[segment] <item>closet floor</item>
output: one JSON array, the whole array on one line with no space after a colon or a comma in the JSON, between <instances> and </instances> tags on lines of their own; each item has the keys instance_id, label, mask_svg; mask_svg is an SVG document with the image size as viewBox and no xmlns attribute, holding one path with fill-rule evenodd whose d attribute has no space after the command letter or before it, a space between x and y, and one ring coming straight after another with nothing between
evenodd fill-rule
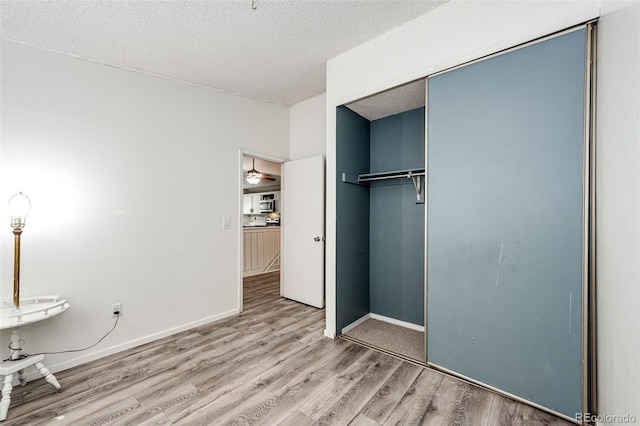
<instances>
[{"instance_id":1,"label":"closet floor","mask_svg":"<svg viewBox=\"0 0 640 426\"><path fill-rule=\"evenodd\" d=\"M373 319L368 319L345 334L348 337L365 344L415 360L421 363L425 363L426 358L425 353L425 337L424 332L413 330L386 322Z\"/></svg>"}]
</instances>

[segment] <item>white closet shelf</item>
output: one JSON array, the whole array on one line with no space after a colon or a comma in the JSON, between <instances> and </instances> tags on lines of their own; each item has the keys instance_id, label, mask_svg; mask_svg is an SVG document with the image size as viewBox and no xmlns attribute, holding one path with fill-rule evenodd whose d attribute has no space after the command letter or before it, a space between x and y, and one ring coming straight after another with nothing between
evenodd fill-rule
<instances>
[{"instance_id":1,"label":"white closet shelf","mask_svg":"<svg viewBox=\"0 0 640 426\"><path fill-rule=\"evenodd\" d=\"M424 203L424 183L421 177L426 175L426 172L424 168L418 168L414 169L409 169L390 171L363 174L355 175L342 172L342 182L354 184L365 185L369 182L402 178L408 178L412 179L416 191L417 197L416 203Z\"/></svg>"}]
</instances>

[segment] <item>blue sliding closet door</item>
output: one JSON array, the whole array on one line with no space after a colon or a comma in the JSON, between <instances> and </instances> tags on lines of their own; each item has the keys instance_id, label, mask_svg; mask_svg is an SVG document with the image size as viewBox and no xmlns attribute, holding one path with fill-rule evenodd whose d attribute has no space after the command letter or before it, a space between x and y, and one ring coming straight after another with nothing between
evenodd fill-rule
<instances>
[{"instance_id":1,"label":"blue sliding closet door","mask_svg":"<svg viewBox=\"0 0 640 426\"><path fill-rule=\"evenodd\" d=\"M586 32L583 28L428 78L427 206L427 326L428 332L427 361L571 417L582 411L583 313L583 220L585 181L585 78Z\"/></svg>"}]
</instances>

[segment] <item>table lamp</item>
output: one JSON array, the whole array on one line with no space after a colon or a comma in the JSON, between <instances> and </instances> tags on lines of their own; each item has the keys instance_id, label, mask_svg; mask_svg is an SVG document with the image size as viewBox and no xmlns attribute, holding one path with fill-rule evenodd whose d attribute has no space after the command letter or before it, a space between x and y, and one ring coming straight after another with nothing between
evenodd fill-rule
<instances>
[{"instance_id":1,"label":"table lamp","mask_svg":"<svg viewBox=\"0 0 640 426\"><path fill-rule=\"evenodd\" d=\"M29 198L21 192L19 192L11 197L8 205L11 218L11 227L13 228L14 240L14 272L13 295L13 310L19 310L20 306L20 247L22 230L25 224L25 220L31 209L31 204Z\"/></svg>"}]
</instances>

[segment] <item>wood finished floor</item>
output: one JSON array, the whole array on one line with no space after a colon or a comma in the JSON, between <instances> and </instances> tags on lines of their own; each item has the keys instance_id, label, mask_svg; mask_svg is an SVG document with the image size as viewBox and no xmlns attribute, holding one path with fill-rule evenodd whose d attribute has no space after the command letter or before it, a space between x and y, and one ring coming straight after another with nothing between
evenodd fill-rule
<instances>
[{"instance_id":1,"label":"wood finished floor","mask_svg":"<svg viewBox=\"0 0 640 426\"><path fill-rule=\"evenodd\" d=\"M240 315L187 331L56 374L64 389L58 394L42 379L33 380L24 387L15 387L7 420L1 425L290 425L295 426L316 425L568 425L572 424L547 413L450 377L340 339L324 338L324 311L279 297L278 272L245 279L244 312Z\"/></svg>"}]
</instances>

